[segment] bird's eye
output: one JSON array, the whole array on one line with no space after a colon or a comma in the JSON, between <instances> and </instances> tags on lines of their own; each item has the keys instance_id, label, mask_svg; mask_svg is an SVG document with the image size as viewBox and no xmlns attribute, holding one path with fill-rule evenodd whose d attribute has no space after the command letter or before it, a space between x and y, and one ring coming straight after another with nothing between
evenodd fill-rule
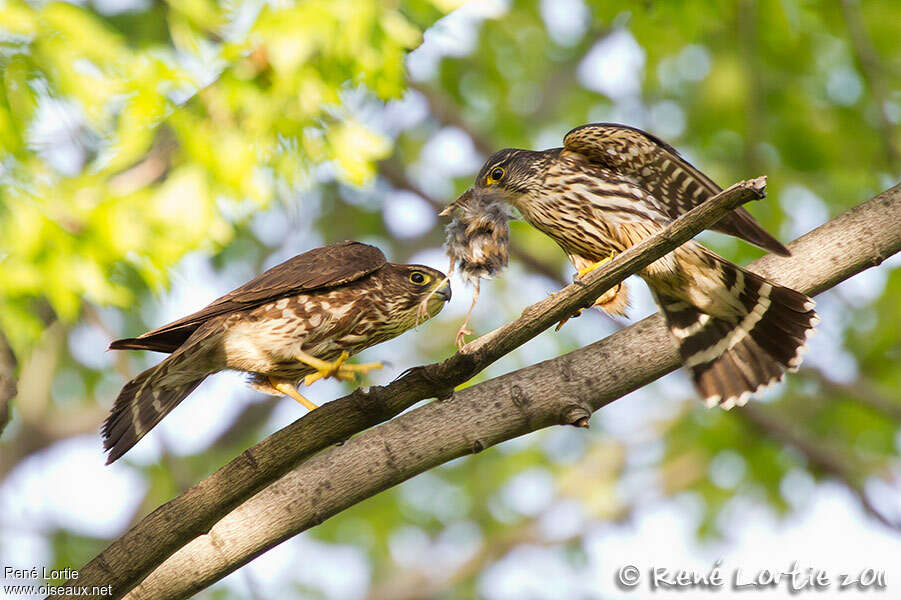
<instances>
[{"instance_id":1,"label":"bird's eye","mask_svg":"<svg viewBox=\"0 0 901 600\"><path fill-rule=\"evenodd\" d=\"M418 271L412 272L409 278L411 282L415 284L420 285L427 283L431 278L427 275Z\"/></svg>"},{"instance_id":2,"label":"bird's eye","mask_svg":"<svg viewBox=\"0 0 901 600\"><path fill-rule=\"evenodd\" d=\"M487 182L490 184L497 183L502 179L505 174L505 170L501 167L495 167L490 171Z\"/></svg>"}]
</instances>

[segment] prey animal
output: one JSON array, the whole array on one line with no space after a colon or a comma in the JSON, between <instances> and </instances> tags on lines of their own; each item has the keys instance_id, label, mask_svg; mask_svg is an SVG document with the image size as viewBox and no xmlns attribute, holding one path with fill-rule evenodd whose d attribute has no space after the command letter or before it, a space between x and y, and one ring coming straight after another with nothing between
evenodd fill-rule
<instances>
[{"instance_id":1,"label":"prey animal","mask_svg":"<svg viewBox=\"0 0 901 600\"><path fill-rule=\"evenodd\" d=\"M506 148L495 153L483 165L469 194L491 193L516 208L527 221L553 239L567 255L580 276L660 230L682 214L720 192L721 188L687 161L675 149L653 135L628 126L603 123L580 126L566 134L563 147L539 151ZM746 403L752 394L783 379L785 369L796 370L818 320L812 300L803 294L763 278L724 259L692 240L638 272L649 286L699 390L709 406L719 405L726 409ZM742 239L785 257L791 253L741 207L720 220L713 229ZM628 303L626 287L622 285L603 294L596 303L609 313L624 314Z\"/></svg>"},{"instance_id":2,"label":"prey animal","mask_svg":"<svg viewBox=\"0 0 901 600\"><path fill-rule=\"evenodd\" d=\"M382 367L381 363L345 364L347 358L365 348L389 340L437 314L451 297L450 283L444 273L425 266L389 263L378 248L357 242L345 242L310 250L274 267L197 312L138 337L114 341L109 349L151 350L171 354L165 360L129 381L122 389L102 430L109 465L124 454L211 374L228 369L247 372L249 386L269 394L290 396L310 410L317 408L296 389L301 379L307 386L321 378L355 379L355 375Z\"/></svg>"},{"instance_id":3,"label":"prey animal","mask_svg":"<svg viewBox=\"0 0 901 600\"><path fill-rule=\"evenodd\" d=\"M440 212L440 216L453 215L453 219L445 228L445 249L450 258L449 275L457 270L465 283L474 285L473 299L468 312L456 336L456 345L461 349L465 343L465 336L473 333L468 328L468 324L479 297L481 278L490 279L506 267L508 260L509 230L508 223L509 217L508 210L502 202L502 196L488 191L477 193L470 189L453 203Z\"/></svg>"}]
</instances>

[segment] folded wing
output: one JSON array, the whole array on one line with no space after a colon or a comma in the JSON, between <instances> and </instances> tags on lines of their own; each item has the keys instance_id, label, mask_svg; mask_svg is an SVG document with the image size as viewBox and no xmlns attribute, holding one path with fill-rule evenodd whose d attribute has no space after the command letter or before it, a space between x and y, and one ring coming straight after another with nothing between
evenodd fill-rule
<instances>
[{"instance_id":1,"label":"folded wing","mask_svg":"<svg viewBox=\"0 0 901 600\"><path fill-rule=\"evenodd\" d=\"M268 270L249 282L221 297L199 311L137 337L117 340L110 344L110 349L136 349L171 353L181 346L200 325L216 316L261 305L274 300L308 291L339 286L359 279L377 270L386 264L386 258L378 248L363 243L348 241L315 249L294 257Z\"/></svg>"},{"instance_id":2,"label":"folded wing","mask_svg":"<svg viewBox=\"0 0 901 600\"><path fill-rule=\"evenodd\" d=\"M670 218L674 219L722 191L720 187L682 157L675 149L658 138L639 129L616 124L598 123L580 126L568 132L564 139L564 149L581 154L631 179L662 203ZM716 231L737 237L771 252L784 256L790 256L788 249L771 235L744 208L739 207L711 228Z\"/></svg>"}]
</instances>

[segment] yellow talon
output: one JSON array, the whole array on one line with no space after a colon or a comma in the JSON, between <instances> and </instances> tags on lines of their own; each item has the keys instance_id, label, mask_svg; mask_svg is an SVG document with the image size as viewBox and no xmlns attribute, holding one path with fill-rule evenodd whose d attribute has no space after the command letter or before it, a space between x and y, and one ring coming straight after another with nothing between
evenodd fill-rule
<instances>
[{"instance_id":1,"label":"yellow talon","mask_svg":"<svg viewBox=\"0 0 901 600\"><path fill-rule=\"evenodd\" d=\"M294 399L310 411L314 410L319 407L301 394L294 385L288 382L269 377L269 381L273 388L281 393Z\"/></svg>"},{"instance_id":2,"label":"yellow talon","mask_svg":"<svg viewBox=\"0 0 901 600\"><path fill-rule=\"evenodd\" d=\"M614 256L612 253L610 256L581 269L578 269L577 273L580 278L587 274L596 269L605 263L610 261Z\"/></svg>"},{"instance_id":3,"label":"yellow talon","mask_svg":"<svg viewBox=\"0 0 901 600\"><path fill-rule=\"evenodd\" d=\"M382 362L376 362L372 363L352 364L343 365L339 371L348 371L352 373L361 373L366 374L370 371L380 369L384 366Z\"/></svg>"},{"instance_id":4,"label":"yellow talon","mask_svg":"<svg viewBox=\"0 0 901 600\"><path fill-rule=\"evenodd\" d=\"M383 368L382 362L352 365L344 364L349 356L348 352L343 351L339 357L333 362L324 361L304 352L299 351L295 358L300 362L317 369L317 372L306 376L303 383L308 386L320 379L335 377L341 380L354 380L357 372L365 374L372 370Z\"/></svg>"},{"instance_id":5,"label":"yellow talon","mask_svg":"<svg viewBox=\"0 0 901 600\"><path fill-rule=\"evenodd\" d=\"M333 362L325 361L299 350L295 357L297 361L315 368L319 371L325 372L323 376L328 377L334 375L350 355L344 350L339 357Z\"/></svg>"}]
</instances>

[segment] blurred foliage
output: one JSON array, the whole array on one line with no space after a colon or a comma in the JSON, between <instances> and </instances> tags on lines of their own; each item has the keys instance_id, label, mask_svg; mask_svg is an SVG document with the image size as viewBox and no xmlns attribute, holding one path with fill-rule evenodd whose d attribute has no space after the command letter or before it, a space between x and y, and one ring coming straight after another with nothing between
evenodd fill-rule
<instances>
[{"instance_id":1,"label":"blurred foliage","mask_svg":"<svg viewBox=\"0 0 901 600\"><path fill-rule=\"evenodd\" d=\"M435 23L450 2L397 2L147 3L131 11L105 15L94 5L0 2L0 141L0 324L22 359L56 374L52 388L35 390L24 375L20 385L45 413L20 407L4 438L17 453L0 454L0 477L65 435L44 422L71 420L68 403L102 415L123 380L136 370L126 358L97 366L72 355L73 340L48 362L48 321L61 319L70 333L88 329L105 339L159 325L151 310L171 268L199 248L227 289L270 265L320 242L354 238L377 243L395 262L440 251L441 227L409 228L469 185L481 157L500 146L558 146L568 128L590 121L625 122L660 134L721 185L767 173L769 198L750 209L770 231L787 240L898 182L901 171L901 51L896 40L901 4L885 2L774 0L587 3L526 0L504 3L479 2ZM592 524L623 520L662 498L678 498L699 509L687 517L702 537L728 536L730 508L750 500L784 516L802 511L820 480L838 481L853 493L872 517L883 518L867 495L873 481L897 484L901 401L901 272L896 261L818 299L824 321L807 365L751 411L707 411L691 396L683 375L671 376L626 399L655 415L624 433L597 416L590 432L558 427L446 464L330 519L312 532L319 541L355 546L367 557L376 597L478 597L480 575L518 545L550 545L576 567L586 560L579 541ZM145 514L265 435L274 403L248 403L229 429L202 451L182 458L164 451L159 464L132 467L148 485L137 515ZM557 278L535 277L515 259L504 277L485 285L474 326L485 332L568 279L571 269L552 241L517 221L510 237ZM610 322L587 315L558 333L545 335L488 369L477 381L573 349L610 330ZM401 337L397 364L403 368L449 355L457 319L443 314L422 333ZM60 528L52 535L57 567L77 565L104 543ZM577 504L579 525L555 537L542 534L539 526L554 506ZM702 237L712 249L744 265L761 251L720 235ZM399 204L396 188L431 196ZM206 597L235 597L234 587L219 587ZM297 596L326 593L297 581ZM456 135L474 148L436 143ZM426 44L403 64L425 29ZM95 433L100 416L77 432Z\"/></svg>"},{"instance_id":2,"label":"blurred foliage","mask_svg":"<svg viewBox=\"0 0 901 600\"><path fill-rule=\"evenodd\" d=\"M309 186L312 165L334 160L342 179L361 184L373 176L373 162L391 151L388 138L364 126L341 105L342 96L362 86L381 99L397 98L403 90L403 56L421 42L421 31L441 14L438 6L425 0L392 3L358 0L262 4L202 1L152 4L145 15L106 16L90 8L59 2L33 4L15 1L0 4L0 71L0 139L2 146L0 209L0 324L14 347L23 352L37 337L47 316L35 307L43 299L56 317L71 323L78 315L82 299L124 307L133 304L137 282L157 289L166 283L166 270L195 247L213 250L231 241L235 216L263 207L275 198Z\"/></svg>"}]
</instances>

